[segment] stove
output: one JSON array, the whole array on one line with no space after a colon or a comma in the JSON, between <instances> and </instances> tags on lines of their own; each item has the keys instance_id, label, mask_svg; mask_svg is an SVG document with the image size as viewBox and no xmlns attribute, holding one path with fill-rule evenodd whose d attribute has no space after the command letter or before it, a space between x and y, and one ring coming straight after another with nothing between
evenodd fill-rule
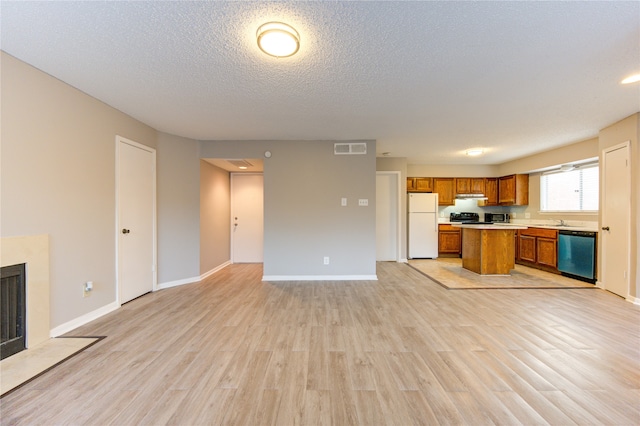
<instances>
[{"instance_id":1,"label":"stove","mask_svg":"<svg viewBox=\"0 0 640 426\"><path fill-rule=\"evenodd\" d=\"M463 212L453 212L451 213L450 214L450 222L479 222L479 214L477 213Z\"/></svg>"}]
</instances>

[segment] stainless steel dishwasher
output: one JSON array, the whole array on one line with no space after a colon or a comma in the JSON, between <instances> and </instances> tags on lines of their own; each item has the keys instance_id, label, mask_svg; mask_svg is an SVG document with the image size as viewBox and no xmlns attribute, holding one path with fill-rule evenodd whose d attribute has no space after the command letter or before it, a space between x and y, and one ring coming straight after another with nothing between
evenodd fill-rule
<instances>
[{"instance_id":1,"label":"stainless steel dishwasher","mask_svg":"<svg viewBox=\"0 0 640 426\"><path fill-rule=\"evenodd\" d=\"M563 275L591 283L596 283L596 277L596 232L563 230L559 230L558 255L558 269Z\"/></svg>"}]
</instances>

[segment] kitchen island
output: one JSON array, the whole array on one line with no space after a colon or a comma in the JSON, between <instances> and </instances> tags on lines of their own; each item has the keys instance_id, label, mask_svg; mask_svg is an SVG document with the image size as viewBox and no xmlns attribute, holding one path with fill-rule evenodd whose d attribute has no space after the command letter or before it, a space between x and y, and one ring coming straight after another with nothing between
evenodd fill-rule
<instances>
[{"instance_id":1,"label":"kitchen island","mask_svg":"<svg viewBox=\"0 0 640 426\"><path fill-rule=\"evenodd\" d=\"M482 275L509 275L511 270L515 267L515 232L520 229L527 229L528 226L500 224L469 224L462 223L451 225L462 228L462 264L464 268Z\"/></svg>"}]
</instances>

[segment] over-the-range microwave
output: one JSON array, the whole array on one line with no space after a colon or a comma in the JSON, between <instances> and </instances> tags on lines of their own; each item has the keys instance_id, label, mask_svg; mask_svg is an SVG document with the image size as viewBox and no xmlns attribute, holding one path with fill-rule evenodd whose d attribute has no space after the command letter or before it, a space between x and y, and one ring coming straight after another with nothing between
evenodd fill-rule
<instances>
[{"instance_id":1,"label":"over-the-range microwave","mask_svg":"<svg viewBox=\"0 0 640 426\"><path fill-rule=\"evenodd\" d=\"M510 221L510 217L509 213L485 213L484 216L484 220L485 222L502 223L507 223Z\"/></svg>"}]
</instances>

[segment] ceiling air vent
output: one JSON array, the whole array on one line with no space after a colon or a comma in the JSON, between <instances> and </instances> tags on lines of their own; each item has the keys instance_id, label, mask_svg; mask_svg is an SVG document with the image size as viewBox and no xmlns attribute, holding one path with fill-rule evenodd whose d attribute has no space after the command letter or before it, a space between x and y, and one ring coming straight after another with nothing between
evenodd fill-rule
<instances>
[{"instance_id":1,"label":"ceiling air vent","mask_svg":"<svg viewBox=\"0 0 640 426\"><path fill-rule=\"evenodd\" d=\"M367 154L367 143L334 143L334 155L346 155L363 154Z\"/></svg>"}]
</instances>

